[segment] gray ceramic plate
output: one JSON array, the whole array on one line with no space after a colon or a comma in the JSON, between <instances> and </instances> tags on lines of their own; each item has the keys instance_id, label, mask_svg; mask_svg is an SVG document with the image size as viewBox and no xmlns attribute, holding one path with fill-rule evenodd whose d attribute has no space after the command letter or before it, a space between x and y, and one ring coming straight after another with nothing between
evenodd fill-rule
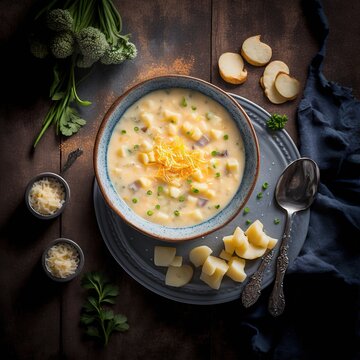
<instances>
[{"instance_id":1,"label":"gray ceramic plate","mask_svg":"<svg viewBox=\"0 0 360 360\"><path fill-rule=\"evenodd\" d=\"M150 290L164 297L181 302L195 304L214 304L228 302L239 298L244 284L235 283L230 278L225 277L219 290L213 290L199 279L200 269L196 269L191 283L181 288L166 287L164 283L166 269L154 266L153 261L153 250L155 245L163 245L167 244L143 235L127 225L108 207L103 199L96 181L94 187L94 206L99 227L104 240L109 250L115 259L130 276ZM251 211L246 215L240 214L232 221L221 229L205 237L176 244L168 244L177 248L177 255L183 255L185 264L189 262L188 257L189 252L194 246L207 245L213 249L213 255L218 255L223 247L222 237L233 233L236 226L240 226L244 231L247 227L246 221L259 219L263 224L268 235L280 239L284 230L285 220L285 215L276 204L274 198L274 191L277 180L286 165L300 156L298 150L286 131L271 132L266 129L265 122L270 115L264 109L244 98L234 95L232 96L241 104L253 122L260 143L261 163L259 178L254 191L247 204ZM289 249L289 260L291 264L299 253L305 240L309 224L310 210L298 214L295 218L292 228L292 242ZM267 286L273 281L275 272L275 262L274 260L264 278L263 287ZM259 267L260 259L247 262L245 270L249 277ZM263 198L258 200L256 196L260 191L264 182L269 184L268 189L263 192ZM280 219L280 224L274 225L274 218ZM279 242L275 249L275 260L279 249Z\"/></svg>"}]
</instances>

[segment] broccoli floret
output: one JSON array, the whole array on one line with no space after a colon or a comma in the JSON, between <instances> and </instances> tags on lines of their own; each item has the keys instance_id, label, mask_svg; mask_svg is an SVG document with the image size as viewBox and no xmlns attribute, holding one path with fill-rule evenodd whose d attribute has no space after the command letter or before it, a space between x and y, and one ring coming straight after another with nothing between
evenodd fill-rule
<instances>
[{"instance_id":1,"label":"broccoli floret","mask_svg":"<svg viewBox=\"0 0 360 360\"><path fill-rule=\"evenodd\" d=\"M112 46L106 50L102 58L101 59L101 63L106 64L104 65L115 64L119 64L126 60L127 59L133 59L135 58L137 54L137 50L134 44L128 41L123 39L123 40L120 39L118 44L116 46Z\"/></svg>"},{"instance_id":2,"label":"broccoli floret","mask_svg":"<svg viewBox=\"0 0 360 360\"><path fill-rule=\"evenodd\" d=\"M49 53L47 45L39 40L34 38L30 38L30 51L33 55L34 56L41 59L45 58L48 54Z\"/></svg>"},{"instance_id":3,"label":"broccoli floret","mask_svg":"<svg viewBox=\"0 0 360 360\"><path fill-rule=\"evenodd\" d=\"M71 31L73 28L73 22L74 22L73 18L68 10L59 9L55 9L51 11L47 14L46 22L48 27L48 28L54 31Z\"/></svg>"},{"instance_id":4,"label":"broccoli floret","mask_svg":"<svg viewBox=\"0 0 360 360\"><path fill-rule=\"evenodd\" d=\"M92 66L96 61L96 60L91 59L82 55L81 54L79 58L78 58L76 63L77 67L82 68L88 68Z\"/></svg>"},{"instance_id":5,"label":"broccoli floret","mask_svg":"<svg viewBox=\"0 0 360 360\"><path fill-rule=\"evenodd\" d=\"M55 58L65 58L69 56L74 52L75 46L75 42L73 34L70 32L64 32L66 31L58 33L54 36L50 44L50 49L52 53Z\"/></svg>"},{"instance_id":6,"label":"broccoli floret","mask_svg":"<svg viewBox=\"0 0 360 360\"><path fill-rule=\"evenodd\" d=\"M95 61L99 60L103 56L105 52L109 47L109 45L106 40L105 36L99 29L92 27L88 27L81 30L77 35L77 40L80 51L84 57L86 57Z\"/></svg>"}]
</instances>

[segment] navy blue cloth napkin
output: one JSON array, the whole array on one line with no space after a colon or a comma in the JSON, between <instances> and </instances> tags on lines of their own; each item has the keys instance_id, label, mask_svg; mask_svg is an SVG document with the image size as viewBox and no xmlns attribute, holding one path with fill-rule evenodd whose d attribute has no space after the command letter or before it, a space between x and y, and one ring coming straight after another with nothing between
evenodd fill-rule
<instances>
[{"instance_id":1,"label":"navy blue cloth napkin","mask_svg":"<svg viewBox=\"0 0 360 360\"><path fill-rule=\"evenodd\" d=\"M327 21L320 0L311 0L303 3L310 23L316 26L316 33L322 47L311 63L304 95L298 109L298 125L301 155L310 157L316 161L321 171L321 180L317 198L312 207L308 234L301 253L289 269L285 281L285 293L287 304L284 314L278 318L271 318L267 312L267 303L272 286L265 290L259 303L248 309L242 322L242 330L251 343L253 359L323 359L327 358L352 359L360 359L359 297L360 281L360 102L353 97L350 89L328 81L322 73L322 65L325 54L326 41L329 30Z\"/></svg>"}]
</instances>

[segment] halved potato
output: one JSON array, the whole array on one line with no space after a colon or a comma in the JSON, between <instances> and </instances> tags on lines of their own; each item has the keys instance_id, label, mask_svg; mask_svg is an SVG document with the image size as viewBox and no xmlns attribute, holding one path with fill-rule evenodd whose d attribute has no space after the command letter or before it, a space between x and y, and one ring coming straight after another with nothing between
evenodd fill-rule
<instances>
[{"instance_id":1,"label":"halved potato","mask_svg":"<svg viewBox=\"0 0 360 360\"><path fill-rule=\"evenodd\" d=\"M272 56L272 50L270 46L260 41L261 35L257 35L248 38L243 42L241 50L241 54L247 62L255 66L263 66L267 64L270 60Z\"/></svg>"},{"instance_id":2,"label":"halved potato","mask_svg":"<svg viewBox=\"0 0 360 360\"><path fill-rule=\"evenodd\" d=\"M170 266L168 267L165 279L165 284L171 286L176 287L180 287L185 285L191 281L193 274L193 268L189 265L183 265L179 267Z\"/></svg>"},{"instance_id":3,"label":"halved potato","mask_svg":"<svg viewBox=\"0 0 360 360\"><path fill-rule=\"evenodd\" d=\"M204 263L208 256L212 253L212 249L205 245L201 246L199 246L194 248L190 251L189 256L190 261L194 264L194 266L198 267L204 264Z\"/></svg>"},{"instance_id":4,"label":"halved potato","mask_svg":"<svg viewBox=\"0 0 360 360\"><path fill-rule=\"evenodd\" d=\"M285 98L291 100L296 98L300 92L300 82L295 78L284 72L279 72L276 77L274 85L279 94Z\"/></svg>"},{"instance_id":5,"label":"halved potato","mask_svg":"<svg viewBox=\"0 0 360 360\"><path fill-rule=\"evenodd\" d=\"M221 55L218 61L219 70L220 74L224 81L233 84L241 84L247 80L247 72L244 68L244 62L240 54L227 52Z\"/></svg>"}]
</instances>

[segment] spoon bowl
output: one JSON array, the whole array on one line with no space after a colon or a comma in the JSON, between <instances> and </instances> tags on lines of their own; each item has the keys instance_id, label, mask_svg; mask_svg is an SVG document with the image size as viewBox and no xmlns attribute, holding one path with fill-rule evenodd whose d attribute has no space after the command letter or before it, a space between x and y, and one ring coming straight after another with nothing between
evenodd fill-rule
<instances>
[{"instance_id":1,"label":"spoon bowl","mask_svg":"<svg viewBox=\"0 0 360 360\"><path fill-rule=\"evenodd\" d=\"M280 249L280 253L277 259L277 266L275 282L269 303L269 312L274 316L278 316L284 311L285 305L285 300L283 290L283 281L288 265L289 260L287 255L291 233L291 226L294 215L298 212L305 210L310 207L314 200L317 192L318 185L320 178L320 172L316 163L311 159L303 157L296 160L289 164L280 176L275 189L275 198L280 207L285 210L287 215L284 233L281 243Z\"/></svg>"}]
</instances>

